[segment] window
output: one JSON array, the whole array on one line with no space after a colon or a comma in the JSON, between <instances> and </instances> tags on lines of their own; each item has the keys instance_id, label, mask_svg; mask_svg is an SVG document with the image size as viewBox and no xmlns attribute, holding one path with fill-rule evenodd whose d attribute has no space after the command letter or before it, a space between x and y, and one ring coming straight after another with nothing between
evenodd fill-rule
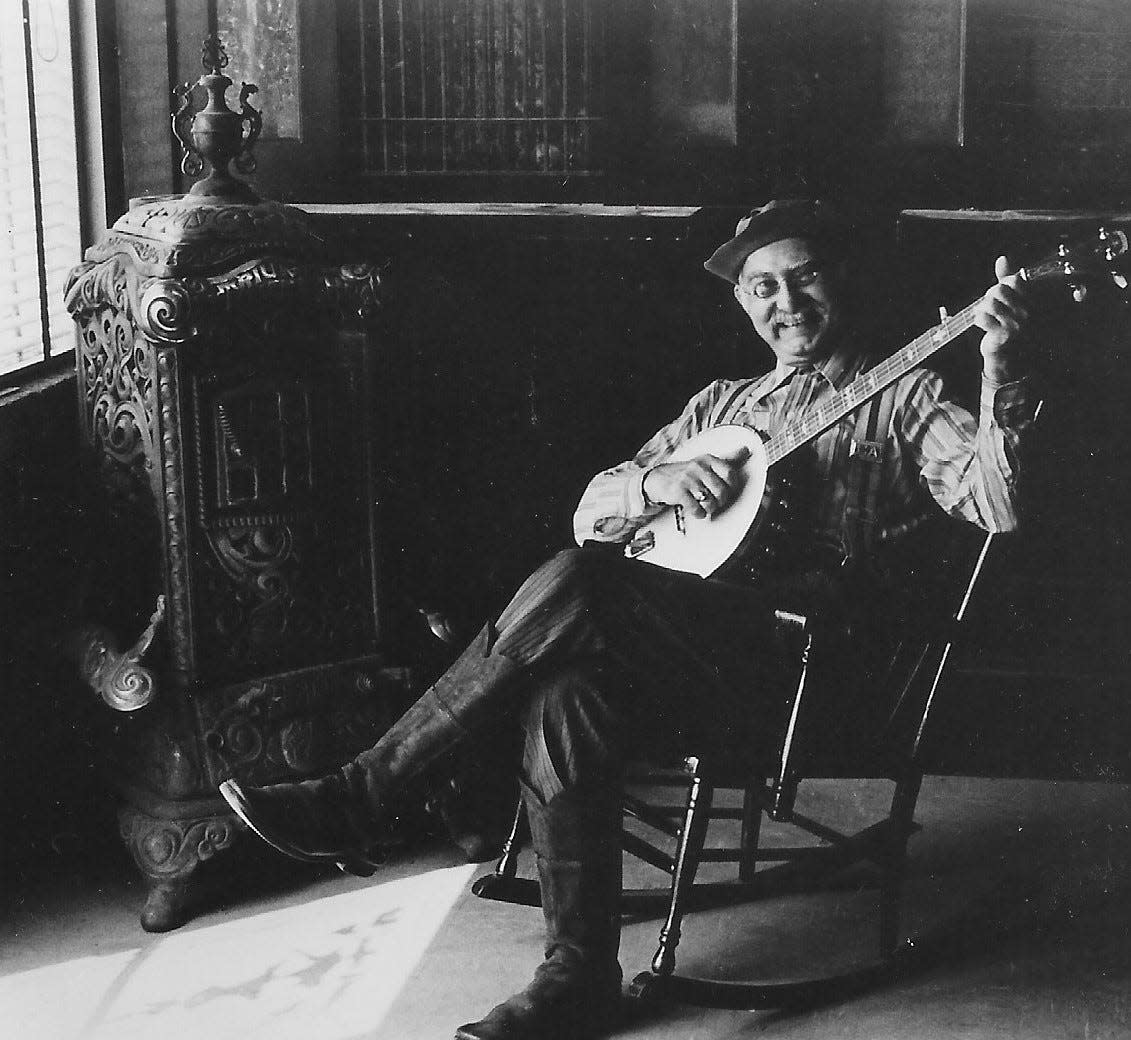
<instances>
[{"instance_id":1,"label":"window","mask_svg":"<svg viewBox=\"0 0 1131 1040\"><path fill-rule=\"evenodd\" d=\"M500 201L658 201L666 197L687 201L675 184L680 178L703 179L691 166L700 161L714 171L738 145L738 0L338 0L339 28L340 195L356 198Z\"/></svg>"},{"instance_id":2,"label":"window","mask_svg":"<svg viewBox=\"0 0 1131 1040\"><path fill-rule=\"evenodd\" d=\"M0 377L73 349L74 326L62 302L67 274L82 255L70 17L67 0L6 0L0 4L0 223L5 231L0 243Z\"/></svg>"},{"instance_id":3,"label":"window","mask_svg":"<svg viewBox=\"0 0 1131 1040\"><path fill-rule=\"evenodd\" d=\"M558 179L598 172L603 159L597 141L604 118L605 41L603 0L359 0L356 7L356 29L347 35L356 48L348 63L356 65L356 107L350 131L360 142L362 172L388 177L429 175L437 177L520 175Z\"/></svg>"}]
</instances>

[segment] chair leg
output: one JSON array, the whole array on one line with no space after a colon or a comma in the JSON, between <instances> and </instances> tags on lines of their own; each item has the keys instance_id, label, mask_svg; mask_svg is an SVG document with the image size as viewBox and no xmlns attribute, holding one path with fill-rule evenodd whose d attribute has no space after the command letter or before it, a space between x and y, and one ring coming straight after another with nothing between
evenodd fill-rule
<instances>
[{"instance_id":1,"label":"chair leg","mask_svg":"<svg viewBox=\"0 0 1131 1040\"><path fill-rule=\"evenodd\" d=\"M509 835L504 844L501 856L492 873L481 876L472 885L473 894L481 898L536 907L542 905L539 883L536 879L516 877L520 846L519 835L524 815L523 799L519 797Z\"/></svg>"},{"instance_id":2,"label":"chair leg","mask_svg":"<svg viewBox=\"0 0 1131 1040\"><path fill-rule=\"evenodd\" d=\"M669 911L660 933L659 945L652 962L652 972L658 975L670 975L675 969L675 951L679 941L686 898L692 889L704 845L713 797L713 787L698 773L698 759L688 759L688 766L691 776L683 825L680 832L673 871Z\"/></svg>"},{"instance_id":3,"label":"chair leg","mask_svg":"<svg viewBox=\"0 0 1131 1040\"><path fill-rule=\"evenodd\" d=\"M518 835L524 814L524 806L521 795L518 800L509 832L503 846L501 855L495 867L495 872L497 876L510 878L516 876L519 847Z\"/></svg>"},{"instance_id":4,"label":"chair leg","mask_svg":"<svg viewBox=\"0 0 1131 1040\"><path fill-rule=\"evenodd\" d=\"M765 783L764 778L760 777L748 784L744 789L740 841L740 856L738 872L739 881L745 883L753 881L755 877L763 806L762 801L762 794Z\"/></svg>"},{"instance_id":5,"label":"chair leg","mask_svg":"<svg viewBox=\"0 0 1131 1040\"><path fill-rule=\"evenodd\" d=\"M921 774L914 773L901 778L897 781L889 817L890 831L886 842L880 898L880 957L886 960L894 955L899 944L902 889L906 873L908 839L912 833L915 808L921 785Z\"/></svg>"}]
</instances>

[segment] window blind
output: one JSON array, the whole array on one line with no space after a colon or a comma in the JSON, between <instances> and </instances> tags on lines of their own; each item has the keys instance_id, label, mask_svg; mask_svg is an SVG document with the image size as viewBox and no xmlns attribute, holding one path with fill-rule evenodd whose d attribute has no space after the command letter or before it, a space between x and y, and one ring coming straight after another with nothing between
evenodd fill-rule
<instances>
[{"instance_id":1,"label":"window blind","mask_svg":"<svg viewBox=\"0 0 1131 1040\"><path fill-rule=\"evenodd\" d=\"M0 245L0 376L73 348L74 327L63 305L63 288L68 271L82 256L70 26L67 0L8 0L0 4L0 227L4 232Z\"/></svg>"}]
</instances>

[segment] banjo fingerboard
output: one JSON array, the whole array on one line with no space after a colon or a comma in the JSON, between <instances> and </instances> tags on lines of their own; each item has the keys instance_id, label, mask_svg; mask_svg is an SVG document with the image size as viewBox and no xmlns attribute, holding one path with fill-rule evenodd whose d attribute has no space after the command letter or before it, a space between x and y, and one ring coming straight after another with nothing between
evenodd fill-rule
<instances>
[{"instance_id":1,"label":"banjo fingerboard","mask_svg":"<svg viewBox=\"0 0 1131 1040\"><path fill-rule=\"evenodd\" d=\"M821 404L808 410L804 415L787 423L766 445L767 465L772 465L811 440L918 366L927 358L974 326L977 301L917 337L898 351L859 376L854 381Z\"/></svg>"}]
</instances>

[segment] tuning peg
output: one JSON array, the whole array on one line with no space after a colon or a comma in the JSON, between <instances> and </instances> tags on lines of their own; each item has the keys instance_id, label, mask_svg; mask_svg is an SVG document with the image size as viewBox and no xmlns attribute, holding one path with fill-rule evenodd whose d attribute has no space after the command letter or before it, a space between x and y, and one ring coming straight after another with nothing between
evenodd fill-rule
<instances>
[{"instance_id":1,"label":"tuning peg","mask_svg":"<svg viewBox=\"0 0 1131 1040\"><path fill-rule=\"evenodd\" d=\"M1103 254L1104 259L1109 262L1114 260L1119 256L1121 251L1118 239L1110 234L1106 228L1101 226L1098 232L1099 241L1104 245Z\"/></svg>"},{"instance_id":2,"label":"tuning peg","mask_svg":"<svg viewBox=\"0 0 1131 1040\"><path fill-rule=\"evenodd\" d=\"M1129 282L1127 278L1117 270L1113 269L1110 273L1114 283L1120 290L1127 290Z\"/></svg>"},{"instance_id":3,"label":"tuning peg","mask_svg":"<svg viewBox=\"0 0 1131 1040\"><path fill-rule=\"evenodd\" d=\"M1072 299L1078 304L1083 303L1087 295L1087 286L1080 284L1072 286Z\"/></svg>"},{"instance_id":4,"label":"tuning peg","mask_svg":"<svg viewBox=\"0 0 1131 1040\"><path fill-rule=\"evenodd\" d=\"M1122 231L1118 229L1111 231L1102 226L1099 230L1099 240L1104 246L1103 254L1106 261L1112 261L1123 255L1127 251L1128 245L1127 235Z\"/></svg>"}]
</instances>

